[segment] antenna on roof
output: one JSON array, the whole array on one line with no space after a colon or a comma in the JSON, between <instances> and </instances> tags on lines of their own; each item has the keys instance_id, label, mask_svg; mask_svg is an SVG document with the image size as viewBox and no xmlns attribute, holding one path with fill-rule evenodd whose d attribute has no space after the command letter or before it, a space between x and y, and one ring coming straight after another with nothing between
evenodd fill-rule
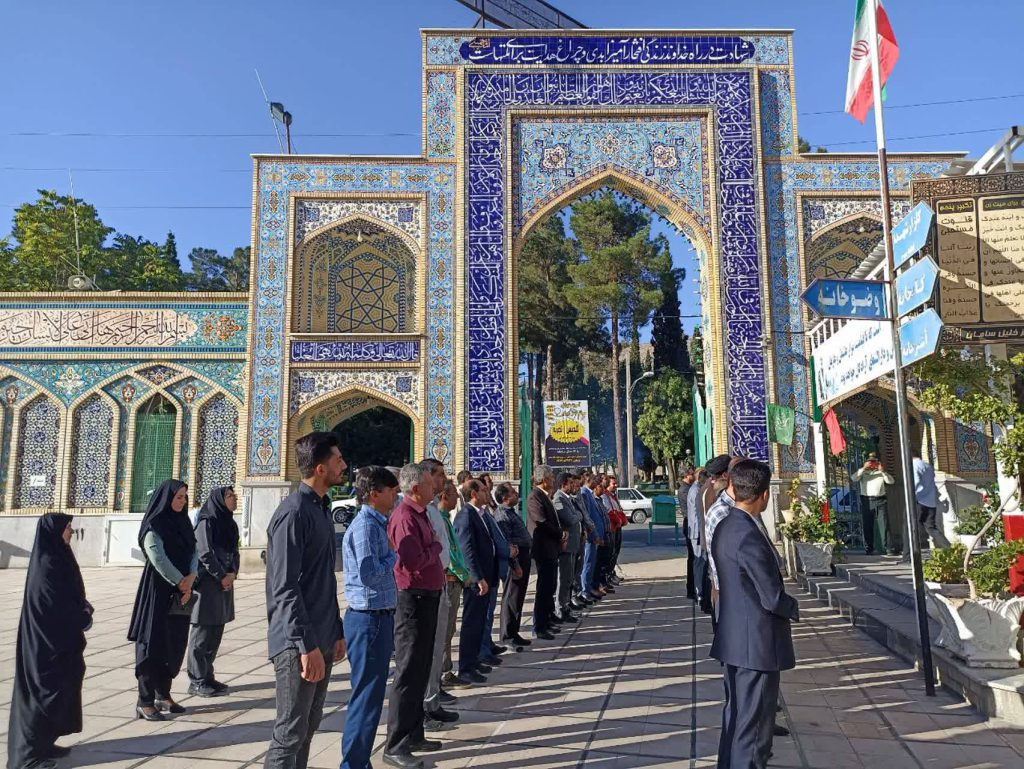
<instances>
[{"instance_id":1,"label":"antenna on roof","mask_svg":"<svg viewBox=\"0 0 1024 769\"><path fill-rule=\"evenodd\" d=\"M292 145L290 133L290 127L292 123L292 116L290 112L287 112L282 104L278 102L271 102L262 82L258 69L254 69L257 79L266 104L270 110L272 121L281 151L291 155L292 151ZM278 126L279 122L285 126L287 142L287 150L282 140Z\"/></svg>"},{"instance_id":2,"label":"antenna on roof","mask_svg":"<svg viewBox=\"0 0 1024 769\"><path fill-rule=\"evenodd\" d=\"M68 279L67 286L70 291L96 290L95 278L91 279L82 273L79 230L79 225L77 215L77 200L75 196L72 170L68 168L75 241L75 272Z\"/></svg>"}]
</instances>

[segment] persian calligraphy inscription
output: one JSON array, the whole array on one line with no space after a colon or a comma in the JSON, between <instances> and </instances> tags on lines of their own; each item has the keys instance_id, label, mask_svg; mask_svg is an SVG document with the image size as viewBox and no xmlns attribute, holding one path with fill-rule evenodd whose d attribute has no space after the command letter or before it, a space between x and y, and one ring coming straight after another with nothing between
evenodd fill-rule
<instances>
[{"instance_id":1,"label":"persian calligraphy inscription","mask_svg":"<svg viewBox=\"0 0 1024 769\"><path fill-rule=\"evenodd\" d=\"M57 347L102 348L174 347L192 338L199 330L196 321L188 315L171 309L141 309L61 308L30 309L0 308L0 348L52 348Z\"/></svg>"}]
</instances>

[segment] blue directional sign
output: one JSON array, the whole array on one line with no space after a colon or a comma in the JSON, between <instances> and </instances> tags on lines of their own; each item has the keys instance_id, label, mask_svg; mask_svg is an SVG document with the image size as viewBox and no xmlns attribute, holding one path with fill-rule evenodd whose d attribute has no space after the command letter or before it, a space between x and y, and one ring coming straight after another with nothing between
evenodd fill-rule
<instances>
[{"instance_id":1,"label":"blue directional sign","mask_svg":"<svg viewBox=\"0 0 1024 769\"><path fill-rule=\"evenodd\" d=\"M802 300L817 314L826 318L841 318L875 320L883 320L889 318L886 301L886 289L885 282L848 279L819 279L814 280L801 295Z\"/></svg>"},{"instance_id":2,"label":"blue directional sign","mask_svg":"<svg viewBox=\"0 0 1024 769\"><path fill-rule=\"evenodd\" d=\"M899 334L902 362L904 367L916 362L934 353L938 346L943 324L937 312L933 309L929 309L899 327Z\"/></svg>"},{"instance_id":3,"label":"blue directional sign","mask_svg":"<svg viewBox=\"0 0 1024 769\"><path fill-rule=\"evenodd\" d=\"M939 271L937 265L931 257L925 257L897 277L896 281L897 303L897 315L901 317L917 309L930 300L933 294Z\"/></svg>"},{"instance_id":4,"label":"blue directional sign","mask_svg":"<svg viewBox=\"0 0 1024 769\"><path fill-rule=\"evenodd\" d=\"M923 248L927 241L934 215L933 211L923 200L913 208L891 231L892 243L894 254L894 264L898 269L904 262Z\"/></svg>"}]
</instances>

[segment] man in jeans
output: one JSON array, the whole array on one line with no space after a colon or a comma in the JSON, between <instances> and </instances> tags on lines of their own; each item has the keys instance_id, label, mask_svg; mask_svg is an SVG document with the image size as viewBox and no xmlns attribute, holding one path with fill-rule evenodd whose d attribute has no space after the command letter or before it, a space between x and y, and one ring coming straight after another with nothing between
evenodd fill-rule
<instances>
[{"instance_id":1,"label":"man in jeans","mask_svg":"<svg viewBox=\"0 0 1024 769\"><path fill-rule=\"evenodd\" d=\"M919 521L931 539L933 548L942 548L949 547L949 542L944 533L941 518L937 516L938 498L938 491L935 479L935 472L932 466L923 460L918 452L913 459L913 471L915 486L915 496L919 509ZM904 551L909 553L909 536L904 544Z\"/></svg>"},{"instance_id":2,"label":"man in jeans","mask_svg":"<svg viewBox=\"0 0 1024 769\"><path fill-rule=\"evenodd\" d=\"M360 469L355 480L355 490L361 509L346 531L343 544L344 586L348 606L344 620L351 672L351 693L343 732L341 769L365 769L369 768L375 734L380 720L393 645L394 615L397 602L397 590L393 569L397 559L388 542L387 521L398 495L398 479L385 467L370 466Z\"/></svg>"},{"instance_id":3,"label":"man in jeans","mask_svg":"<svg viewBox=\"0 0 1024 769\"><path fill-rule=\"evenodd\" d=\"M424 699L430 672L440 596L445 584L444 570L440 557L442 548L427 516L427 506L434 498L434 484L428 467L414 462L403 467L398 475L403 498L389 519L388 534L392 548L398 554L394 570L398 591L395 621L395 673L389 702L388 731L382 761L393 766L419 768L424 764L412 753L441 750L442 743L424 738Z\"/></svg>"},{"instance_id":4,"label":"man in jeans","mask_svg":"<svg viewBox=\"0 0 1024 769\"><path fill-rule=\"evenodd\" d=\"M347 466L341 454L337 437L333 432L314 432L297 439L295 446L297 464L303 479L297 490L281 501L267 528L266 600L268 613L268 645L275 672L277 713L272 739L265 760L265 769L306 769L311 741L320 723L333 661L344 657L346 646L337 597L337 584L334 571L335 551L334 527L327 493L331 486L340 483Z\"/></svg>"}]
</instances>

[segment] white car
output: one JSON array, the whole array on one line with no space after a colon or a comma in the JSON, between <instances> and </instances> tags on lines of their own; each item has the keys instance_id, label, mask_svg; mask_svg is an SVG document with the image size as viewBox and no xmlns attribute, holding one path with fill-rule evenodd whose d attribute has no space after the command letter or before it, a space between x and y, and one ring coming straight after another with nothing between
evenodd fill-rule
<instances>
[{"instance_id":1,"label":"white car","mask_svg":"<svg viewBox=\"0 0 1024 769\"><path fill-rule=\"evenodd\" d=\"M336 534L344 534L353 519L354 519L360 508L356 498L352 498L336 500L331 505L331 511L334 523Z\"/></svg>"},{"instance_id":2,"label":"white car","mask_svg":"<svg viewBox=\"0 0 1024 769\"><path fill-rule=\"evenodd\" d=\"M640 491L630 487L619 487L616 492L618 498L625 512L634 524L644 524L653 514L653 502Z\"/></svg>"}]
</instances>

